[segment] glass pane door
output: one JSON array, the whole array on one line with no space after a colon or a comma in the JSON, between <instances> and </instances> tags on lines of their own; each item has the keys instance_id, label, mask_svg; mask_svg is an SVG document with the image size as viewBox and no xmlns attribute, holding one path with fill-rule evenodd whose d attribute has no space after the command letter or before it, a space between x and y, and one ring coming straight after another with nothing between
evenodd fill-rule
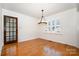
<instances>
[{"instance_id":1,"label":"glass pane door","mask_svg":"<svg viewBox=\"0 0 79 59\"><path fill-rule=\"evenodd\" d=\"M8 16L4 16L4 43L9 43L18 41L17 40L17 18Z\"/></svg>"}]
</instances>

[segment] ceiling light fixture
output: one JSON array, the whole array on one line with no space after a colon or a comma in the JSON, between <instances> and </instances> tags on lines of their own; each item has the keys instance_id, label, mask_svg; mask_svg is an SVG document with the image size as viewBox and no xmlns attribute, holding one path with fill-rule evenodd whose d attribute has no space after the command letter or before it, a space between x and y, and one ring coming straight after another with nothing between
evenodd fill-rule
<instances>
[{"instance_id":1,"label":"ceiling light fixture","mask_svg":"<svg viewBox=\"0 0 79 59\"><path fill-rule=\"evenodd\" d=\"M42 14L40 22L37 24L47 24L46 19L45 21L44 13L43 15L44 10L40 10L42 11Z\"/></svg>"}]
</instances>

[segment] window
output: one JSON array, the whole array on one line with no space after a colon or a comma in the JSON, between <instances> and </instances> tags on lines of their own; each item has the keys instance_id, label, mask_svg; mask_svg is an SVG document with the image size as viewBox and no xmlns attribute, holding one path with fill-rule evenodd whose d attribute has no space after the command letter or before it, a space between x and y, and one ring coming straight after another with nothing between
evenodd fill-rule
<instances>
[{"instance_id":1,"label":"window","mask_svg":"<svg viewBox=\"0 0 79 59\"><path fill-rule=\"evenodd\" d=\"M60 32L60 23L58 19L51 19L53 20L48 20L46 31L50 33L56 33Z\"/></svg>"}]
</instances>

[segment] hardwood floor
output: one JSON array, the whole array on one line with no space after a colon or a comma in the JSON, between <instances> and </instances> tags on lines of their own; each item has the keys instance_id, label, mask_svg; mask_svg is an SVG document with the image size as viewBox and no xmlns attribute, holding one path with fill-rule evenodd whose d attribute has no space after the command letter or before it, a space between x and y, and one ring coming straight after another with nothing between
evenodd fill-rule
<instances>
[{"instance_id":1,"label":"hardwood floor","mask_svg":"<svg viewBox=\"0 0 79 59\"><path fill-rule=\"evenodd\" d=\"M51 41L43 39L38 38L36 39L27 41L18 43L8 44L4 46L2 52L2 56L59 56L57 55L62 56L79 56L79 49L75 47L64 44L58 43Z\"/></svg>"}]
</instances>

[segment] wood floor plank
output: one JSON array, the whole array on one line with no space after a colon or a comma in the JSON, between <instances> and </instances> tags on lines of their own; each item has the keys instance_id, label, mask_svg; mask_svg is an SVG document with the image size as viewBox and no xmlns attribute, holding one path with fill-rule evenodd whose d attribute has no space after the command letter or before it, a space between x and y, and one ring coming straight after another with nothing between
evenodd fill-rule
<instances>
[{"instance_id":1,"label":"wood floor plank","mask_svg":"<svg viewBox=\"0 0 79 59\"><path fill-rule=\"evenodd\" d=\"M39 38L31 40L18 43L14 43L5 45L3 48L2 52L2 56L59 56L57 55L62 56L79 56L79 48L74 47L69 45L59 43L48 40L43 39Z\"/></svg>"}]
</instances>

